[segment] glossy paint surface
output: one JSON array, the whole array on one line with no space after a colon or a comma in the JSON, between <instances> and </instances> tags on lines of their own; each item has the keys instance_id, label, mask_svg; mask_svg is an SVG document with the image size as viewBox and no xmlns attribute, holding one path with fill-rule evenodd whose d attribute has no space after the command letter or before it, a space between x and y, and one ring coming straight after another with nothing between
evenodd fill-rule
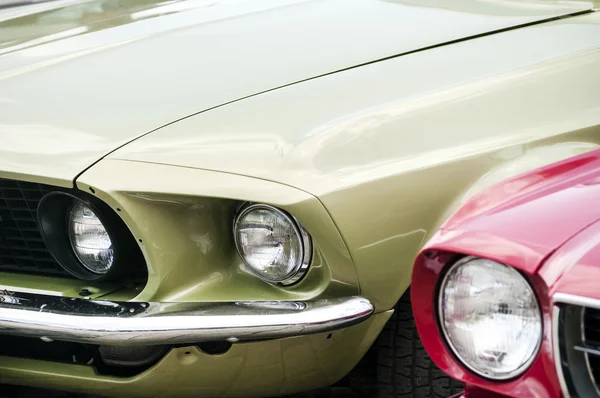
<instances>
[{"instance_id":1,"label":"glossy paint surface","mask_svg":"<svg viewBox=\"0 0 600 398\"><path fill-rule=\"evenodd\" d=\"M561 393L554 367L553 350L551 337L552 295L557 292L600 298L597 287L600 271L597 261L600 257L600 222L600 212L593 209L600 196L600 151L596 150L531 172L499 184L475 196L450 218L428 244L417 258L413 274L411 295L416 324L426 349L438 366L447 373L473 387L470 397L486 397L493 393L512 397L533 396L561 397ZM459 256L466 254L489 258L512 266L524 272L532 284L538 296L543 316L543 339L539 354L532 365L524 374L513 381L503 383L487 381L468 371L450 351L439 330L435 314L436 288L441 272Z\"/></svg>"},{"instance_id":2,"label":"glossy paint surface","mask_svg":"<svg viewBox=\"0 0 600 398\"><path fill-rule=\"evenodd\" d=\"M77 182L78 188L94 194L115 209L120 209L119 213L138 241L146 258L149 274L148 283L139 290L136 300L151 301L305 300L320 298L352 296L359 293L359 287L353 263L339 232L322 204L314 197L300 190L282 184L225 173L147 163L105 159L80 177ZM301 283L287 287L278 286L264 282L249 273L236 251L232 229L236 209L244 202L269 203L294 215L313 237L313 260L308 272Z\"/></svg>"},{"instance_id":3,"label":"glossy paint surface","mask_svg":"<svg viewBox=\"0 0 600 398\"><path fill-rule=\"evenodd\" d=\"M600 289L598 289L598 281L600 281L600 222L596 222L573 238L553 254L545 263L539 274L550 288L551 294L561 293L593 299L600 299Z\"/></svg>"},{"instance_id":4,"label":"glossy paint surface","mask_svg":"<svg viewBox=\"0 0 600 398\"><path fill-rule=\"evenodd\" d=\"M246 175L297 187L319 198L339 228L355 264L362 292L381 309L390 309L409 285L411 265L419 249L445 219L468 197L496 181L595 148L600 141L600 76L597 72L600 62L600 14L594 13L467 41L408 55L298 84L233 103L186 119L156 131L114 152L109 158L179 165ZM490 48L494 49L493 56L482 57Z\"/></svg>"},{"instance_id":5,"label":"glossy paint surface","mask_svg":"<svg viewBox=\"0 0 600 398\"><path fill-rule=\"evenodd\" d=\"M94 193L118 212L142 247L149 269L148 285L119 290L97 290L104 299L162 301L271 300L306 300L363 294L376 305L376 315L330 345L314 336L239 345L223 356L185 355L185 349L176 350L158 366L136 378L126 380L97 376L88 368L0 358L0 381L129 396L157 393L171 386L175 396L218 395L263 396L318 387L339 379L357 362L382 328L392 308L409 283L413 259L425 241L464 200L489 185L523 171L596 148L600 142L600 75L600 17L593 13L509 31L413 53L332 74L328 73L450 40L588 9L590 2L514 2L414 0L333 0L288 2L248 1L171 3L131 2L131 10L113 16L102 7L107 1L85 2L81 14L88 33L69 25L70 37L60 37L58 26L78 8L59 9L0 23L0 29L31 27L31 18L51 22L34 37L4 30L0 37L12 37L0 60L0 176L68 186ZM286 288L266 284L244 272L229 229L238 206L247 201L268 203L293 213L313 236L315 260L303 282ZM14 276L7 284L18 289L54 289L38 279ZM55 293L72 295L71 285L56 285ZM154 129L150 134L115 151L119 147ZM139 21L130 20L137 10L143 13Z\"/></svg>"},{"instance_id":6,"label":"glossy paint surface","mask_svg":"<svg viewBox=\"0 0 600 398\"><path fill-rule=\"evenodd\" d=\"M458 252L484 257L513 266L529 274L535 274L542 261L572 237L600 218L600 209L595 205L600 195L600 151L596 150L536 170L498 184L473 197L442 225L439 231L428 244L442 250L455 251L460 248Z\"/></svg>"},{"instance_id":7,"label":"glossy paint surface","mask_svg":"<svg viewBox=\"0 0 600 398\"><path fill-rule=\"evenodd\" d=\"M562 142L558 135L598 126L599 122L597 90L600 86L595 67L600 60L600 13L585 15L482 37L410 54L325 76L241 100L187 118L153 132L112 153L109 158L169 164L240 174L275 181L294 186L321 197L392 176L430 169L440 165L457 163L473 155L484 154L491 156L503 149L501 161L514 160L523 150L515 148L553 137ZM480 57L490 48L494 48L494 56ZM548 98L547 92L562 94ZM578 76L586 76L589 80L579 81Z\"/></svg>"},{"instance_id":8,"label":"glossy paint surface","mask_svg":"<svg viewBox=\"0 0 600 398\"><path fill-rule=\"evenodd\" d=\"M3 20L0 13L0 143L0 176L31 179L45 178L48 183L70 186L77 175L107 153L154 129L197 112L282 86L364 63L452 40L588 9L592 6L587 2L539 4L533 1L524 5L457 0L451 6L439 7L439 1L328 0L320 1L301 0L211 1L161 2L157 0L140 0L115 3L109 0L95 0Z\"/></svg>"}]
</instances>

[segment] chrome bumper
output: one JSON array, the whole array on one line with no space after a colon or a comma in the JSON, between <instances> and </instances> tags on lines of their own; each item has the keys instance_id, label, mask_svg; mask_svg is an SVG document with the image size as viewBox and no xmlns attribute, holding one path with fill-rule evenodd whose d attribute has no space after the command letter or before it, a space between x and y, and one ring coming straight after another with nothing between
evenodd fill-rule
<instances>
[{"instance_id":1,"label":"chrome bumper","mask_svg":"<svg viewBox=\"0 0 600 398\"><path fill-rule=\"evenodd\" d=\"M0 291L0 334L7 334L39 338L49 341L56 340L105 345L138 345L183 344L211 341L227 341L231 342L280 338L330 331L350 326L367 319L373 312L373 306L367 299L355 297L299 302L281 301L271 302L171 303L117 302Z\"/></svg>"}]
</instances>

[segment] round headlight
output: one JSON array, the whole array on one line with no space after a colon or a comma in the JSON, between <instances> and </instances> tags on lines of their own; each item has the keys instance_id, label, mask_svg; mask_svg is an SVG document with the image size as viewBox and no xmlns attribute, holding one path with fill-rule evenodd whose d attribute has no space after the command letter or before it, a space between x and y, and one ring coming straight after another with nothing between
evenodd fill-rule
<instances>
[{"instance_id":1,"label":"round headlight","mask_svg":"<svg viewBox=\"0 0 600 398\"><path fill-rule=\"evenodd\" d=\"M69 221L69 237L73 251L77 258L86 269L96 274L106 274L113 264L114 258L114 254L112 242L106 229L98 217L91 208L81 201L76 201L70 212Z\"/></svg>"},{"instance_id":2,"label":"round headlight","mask_svg":"<svg viewBox=\"0 0 600 398\"><path fill-rule=\"evenodd\" d=\"M260 204L254 204L246 207L241 210L236 219L234 229L234 235L237 248L240 255L248 269L258 277L268 282L288 285L298 281L306 273L312 252L310 238L304 228L286 213L272 206Z\"/></svg>"},{"instance_id":3,"label":"round headlight","mask_svg":"<svg viewBox=\"0 0 600 398\"><path fill-rule=\"evenodd\" d=\"M519 376L532 363L536 355L541 341L542 325L540 310L534 291L522 275L511 267L489 260L472 257L467 257L454 264L446 274L441 284L439 296L439 314L441 326L447 341L454 353L466 366L479 375L493 379L501 380Z\"/></svg>"}]
</instances>

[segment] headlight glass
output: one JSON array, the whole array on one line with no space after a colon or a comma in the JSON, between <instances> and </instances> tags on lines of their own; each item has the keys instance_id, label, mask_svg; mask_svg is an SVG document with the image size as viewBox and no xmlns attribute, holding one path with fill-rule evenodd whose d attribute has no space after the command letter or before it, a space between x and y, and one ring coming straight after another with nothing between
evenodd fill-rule
<instances>
[{"instance_id":1,"label":"headlight glass","mask_svg":"<svg viewBox=\"0 0 600 398\"><path fill-rule=\"evenodd\" d=\"M260 204L254 204L243 208L237 216L234 228L235 240L238 251L248 269L263 280L275 283L290 284L299 280L303 275L308 267L311 253L310 239L304 228L286 213L272 206Z\"/></svg>"},{"instance_id":2,"label":"headlight glass","mask_svg":"<svg viewBox=\"0 0 600 398\"><path fill-rule=\"evenodd\" d=\"M97 274L105 274L112 267L114 260L114 256L113 245L107 230L92 209L83 202L77 201L71 210L69 220L69 237L74 253L83 266L90 271Z\"/></svg>"},{"instance_id":3,"label":"headlight glass","mask_svg":"<svg viewBox=\"0 0 600 398\"><path fill-rule=\"evenodd\" d=\"M542 324L540 311L534 291L522 275L511 267L489 260L469 256L453 265L442 281L439 299L439 311L442 329L450 346L459 359L473 371L485 377L495 379L507 379L517 376L526 370L536 356L542 335Z\"/></svg>"}]
</instances>

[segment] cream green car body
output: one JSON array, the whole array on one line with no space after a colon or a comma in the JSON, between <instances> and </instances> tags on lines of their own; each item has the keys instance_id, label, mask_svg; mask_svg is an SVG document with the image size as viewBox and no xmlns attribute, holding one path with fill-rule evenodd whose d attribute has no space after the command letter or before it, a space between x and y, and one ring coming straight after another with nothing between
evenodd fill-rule
<instances>
[{"instance_id":1,"label":"cream green car body","mask_svg":"<svg viewBox=\"0 0 600 398\"><path fill-rule=\"evenodd\" d=\"M0 382L119 396L272 396L319 388L339 381L358 363L380 333L409 284L414 256L436 229L467 197L502 179L600 146L600 16L593 1L329 0L186 1L180 2L100 0L80 2L60 1L0 9L0 178L29 181L89 192L117 211L139 244L148 266L148 280L144 286L122 286L118 282L96 283L26 274L0 273L0 290L74 297L85 287L95 299L165 303L255 301L306 301L361 296L374 305L374 315L359 324L331 332L235 344L225 353L211 356L192 345L174 348L156 365L136 377L122 378L98 375L92 367L0 356ZM238 206L243 202L266 203L291 213L313 237L313 258L307 274L300 282L287 287L265 283L245 270L234 244L231 226Z\"/></svg>"}]
</instances>

